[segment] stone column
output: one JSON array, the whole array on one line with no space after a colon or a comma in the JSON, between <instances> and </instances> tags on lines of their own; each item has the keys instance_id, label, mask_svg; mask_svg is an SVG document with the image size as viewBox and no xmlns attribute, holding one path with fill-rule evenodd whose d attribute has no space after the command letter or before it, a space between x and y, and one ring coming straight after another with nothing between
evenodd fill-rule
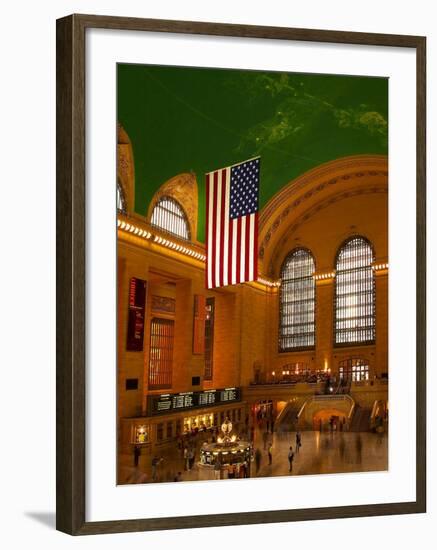
<instances>
[{"instance_id":1,"label":"stone column","mask_svg":"<svg viewBox=\"0 0 437 550\"><path fill-rule=\"evenodd\" d=\"M376 343L375 374L380 375L388 372L388 269L383 269L379 270L375 270L376 312Z\"/></svg>"},{"instance_id":2,"label":"stone column","mask_svg":"<svg viewBox=\"0 0 437 550\"><path fill-rule=\"evenodd\" d=\"M332 365L333 358L332 354L333 344L334 310L335 279L332 273L321 273L316 275L316 313L315 317L316 321L316 358L315 367L318 369L329 369L333 372L337 370L337 365Z\"/></svg>"}]
</instances>

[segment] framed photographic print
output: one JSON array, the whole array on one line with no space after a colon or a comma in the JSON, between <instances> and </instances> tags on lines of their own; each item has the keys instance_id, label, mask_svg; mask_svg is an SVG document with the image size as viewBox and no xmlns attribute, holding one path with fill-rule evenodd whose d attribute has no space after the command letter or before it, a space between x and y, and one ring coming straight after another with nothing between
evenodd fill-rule
<instances>
[{"instance_id":1,"label":"framed photographic print","mask_svg":"<svg viewBox=\"0 0 437 550\"><path fill-rule=\"evenodd\" d=\"M425 37L421 37L99 16L73 15L57 21L57 529L75 535L425 512L426 507L425 284Z\"/></svg>"}]
</instances>

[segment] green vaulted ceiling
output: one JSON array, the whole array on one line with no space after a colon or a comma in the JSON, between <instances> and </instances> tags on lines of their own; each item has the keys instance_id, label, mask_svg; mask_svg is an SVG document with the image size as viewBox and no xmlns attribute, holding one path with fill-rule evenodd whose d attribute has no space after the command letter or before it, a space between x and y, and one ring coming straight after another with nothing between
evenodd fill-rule
<instances>
[{"instance_id":1,"label":"green vaulted ceiling","mask_svg":"<svg viewBox=\"0 0 437 550\"><path fill-rule=\"evenodd\" d=\"M199 188L199 210L198 239L203 242L205 223L204 200L205 173L259 155L261 159L260 203L261 207L285 184L306 171L327 161L354 154L388 154L388 80L380 78L170 67L118 64L118 119L131 138L135 165L135 211L144 215L154 194L161 184L179 173L192 171L196 174Z\"/></svg>"}]
</instances>

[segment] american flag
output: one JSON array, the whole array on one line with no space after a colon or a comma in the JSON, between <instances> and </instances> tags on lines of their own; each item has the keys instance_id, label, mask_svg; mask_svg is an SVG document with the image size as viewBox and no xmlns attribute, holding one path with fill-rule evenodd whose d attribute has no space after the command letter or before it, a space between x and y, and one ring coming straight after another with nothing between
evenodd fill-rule
<instances>
[{"instance_id":1,"label":"american flag","mask_svg":"<svg viewBox=\"0 0 437 550\"><path fill-rule=\"evenodd\" d=\"M240 283L257 279L258 219L260 171L260 158L254 158L236 165L214 171L206 174L206 285L208 289Z\"/></svg>"}]
</instances>

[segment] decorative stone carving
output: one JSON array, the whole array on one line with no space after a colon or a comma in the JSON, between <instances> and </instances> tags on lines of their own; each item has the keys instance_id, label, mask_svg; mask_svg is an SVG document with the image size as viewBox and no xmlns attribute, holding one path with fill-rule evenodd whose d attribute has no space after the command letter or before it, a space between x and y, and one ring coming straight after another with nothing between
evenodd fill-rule
<instances>
[{"instance_id":1,"label":"decorative stone carving","mask_svg":"<svg viewBox=\"0 0 437 550\"><path fill-rule=\"evenodd\" d=\"M362 155L329 162L306 173L292 181L278 192L267 204L260 213L259 259L268 261L278 246L278 241L275 237L277 233L283 233L282 225L288 226L287 231L293 232L306 220L322 209L342 198L346 198L346 194L338 194L326 200L326 191L337 186L343 189L345 184L352 185L354 181L360 180L360 189L353 189L354 194L377 192L381 191L380 186L384 188L383 192L387 192L387 182L388 178L387 157L379 156ZM294 226L290 227L288 218L297 214L296 210L306 202L314 202L323 191L325 199L305 212L300 214L298 218L292 220ZM367 178L364 185L368 184L369 178L375 179L375 185L363 189L363 178Z\"/></svg>"},{"instance_id":2,"label":"decorative stone carving","mask_svg":"<svg viewBox=\"0 0 437 550\"><path fill-rule=\"evenodd\" d=\"M381 193L386 194L388 193L388 189L386 185L382 185L366 188L361 188L340 193L337 194L317 204L311 208L303 212L300 216L296 218L295 222L290 229L290 233L295 233L303 223L307 221L322 210L340 201L356 196ZM271 256L272 258L277 257L278 253L280 256L280 251L288 241L287 235L284 235L276 245L273 250ZM269 272L270 276L274 278L276 274L274 271L272 262L270 263Z\"/></svg>"},{"instance_id":3,"label":"decorative stone carving","mask_svg":"<svg viewBox=\"0 0 437 550\"><path fill-rule=\"evenodd\" d=\"M117 136L118 140L117 145L117 178L123 190L127 205L128 212L132 212L134 208L135 180L134 171L134 163L132 147L130 140L126 132L120 124L117 125Z\"/></svg>"},{"instance_id":4,"label":"decorative stone carving","mask_svg":"<svg viewBox=\"0 0 437 550\"><path fill-rule=\"evenodd\" d=\"M175 307L176 303L174 298L155 295L152 295L152 312L161 312L165 313L174 314L175 312Z\"/></svg>"}]
</instances>

